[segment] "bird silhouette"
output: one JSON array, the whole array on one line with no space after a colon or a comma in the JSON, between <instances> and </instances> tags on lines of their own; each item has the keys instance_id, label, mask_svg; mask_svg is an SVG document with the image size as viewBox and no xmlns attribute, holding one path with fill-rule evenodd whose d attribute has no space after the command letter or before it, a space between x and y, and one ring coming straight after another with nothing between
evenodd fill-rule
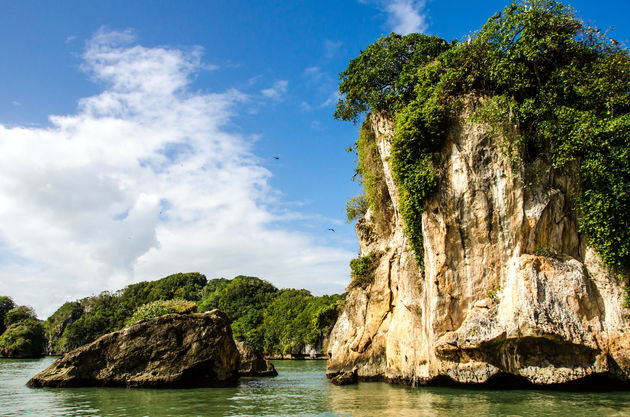
<instances>
[{"instance_id":1,"label":"bird silhouette","mask_svg":"<svg viewBox=\"0 0 630 417\"><path fill-rule=\"evenodd\" d=\"M280 158L278 156L274 156L274 159L279 160Z\"/></svg>"},{"instance_id":2,"label":"bird silhouette","mask_svg":"<svg viewBox=\"0 0 630 417\"><path fill-rule=\"evenodd\" d=\"M335 232L335 230L331 228L328 228L329 231Z\"/></svg>"}]
</instances>

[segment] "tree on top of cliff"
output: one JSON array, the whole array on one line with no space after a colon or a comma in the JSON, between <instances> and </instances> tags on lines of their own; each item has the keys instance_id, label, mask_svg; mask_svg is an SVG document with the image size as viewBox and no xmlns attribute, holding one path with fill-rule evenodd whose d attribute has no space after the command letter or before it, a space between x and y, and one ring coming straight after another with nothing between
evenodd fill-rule
<instances>
[{"instance_id":1,"label":"tree on top of cliff","mask_svg":"<svg viewBox=\"0 0 630 417\"><path fill-rule=\"evenodd\" d=\"M554 0L516 1L493 17L469 41L455 44L440 43L422 35L402 37L395 35L380 39L369 47L340 74L340 92L345 95L338 104L334 117L355 121L363 111L388 111L394 120L395 134L392 144L390 163L400 191L400 207L407 235L420 265L422 261L422 213L426 199L440 188L439 151L445 140L449 123L461 115L462 97L484 97L472 119L486 124L518 169L538 159L555 171L571 174L576 167L579 172L577 189L571 190L578 213L579 228L608 266L621 269L630 267L630 96L630 57L627 50L600 30L584 24L571 9ZM406 49L400 46L408 41L412 45L426 45L428 49L416 60L415 50L425 51L424 46Z\"/></svg>"},{"instance_id":2,"label":"tree on top of cliff","mask_svg":"<svg viewBox=\"0 0 630 417\"><path fill-rule=\"evenodd\" d=\"M417 68L435 58L451 46L446 41L436 36L429 36L421 34L411 34L404 36L392 33L382 37L374 43L370 45L356 58L351 61L347 69L339 75L340 82L339 91L343 96L338 102L334 116L338 119L349 121L357 121L362 112L371 111L391 110L401 100L412 96Z\"/></svg>"}]
</instances>

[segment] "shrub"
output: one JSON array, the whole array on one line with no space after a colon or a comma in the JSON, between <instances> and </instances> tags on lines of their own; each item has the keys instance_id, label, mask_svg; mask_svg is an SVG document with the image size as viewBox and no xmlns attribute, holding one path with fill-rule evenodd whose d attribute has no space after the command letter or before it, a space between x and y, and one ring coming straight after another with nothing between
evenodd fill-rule
<instances>
[{"instance_id":1,"label":"shrub","mask_svg":"<svg viewBox=\"0 0 630 417\"><path fill-rule=\"evenodd\" d=\"M355 145L358 165L357 172L365 194L365 198L372 214L373 221L377 228L381 232L385 232L388 227L388 222L393 213L393 208L389 191L385 178L384 169L380 153L377 147L376 138L368 117L361 127L359 137Z\"/></svg>"},{"instance_id":2,"label":"shrub","mask_svg":"<svg viewBox=\"0 0 630 417\"><path fill-rule=\"evenodd\" d=\"M197 305L194 301L180 300L158 300L142 306L135 312L127 322L127 326L142 320L149 320L163 315L172 313L185 314L197 311Z\"/></svg>"},{"instance_id":3,"label":"shrub","mask_svg":"<svg viewBox=\"0 0 630 417\"><path fill-rule=\"evenodd\" d=\"M255 277L239 276L231 280L223 279L210 280L204 290L204 296L199 305L198 311L202 312L215 308L225 311L229 318L234 338L244 342L250 346L267 354L287 354L298 353L307 343L312 345L328 336L336 320L339 313L343 295L325 295L317 297L312 295L307 290L285 289L279 290L268 282Z\"/></svg>"},{"instance_id":4,"label":"shrub","mask_svg":"<svg viewBox=\"0 0 630 417\"><path fill-rule=\"evenodd\" d=\"M358 219L364 216L367 212L369 204L365 196L364 195L360 195L350 199L346 204L347 223L349 223Z\"/></svg>"},{"instance_id":5,"label":"shrub","mask_svg":"<svg viewBox=\"0 0 630 417\"><path fill-rule=\"evenodd\" d=\"M352 280L350 286L351 288L356 287L365 287L373 282L374 278L374 272L383 253L375 251L365 256L351 260L350 263Z\"/></svg>"}]
</instances>

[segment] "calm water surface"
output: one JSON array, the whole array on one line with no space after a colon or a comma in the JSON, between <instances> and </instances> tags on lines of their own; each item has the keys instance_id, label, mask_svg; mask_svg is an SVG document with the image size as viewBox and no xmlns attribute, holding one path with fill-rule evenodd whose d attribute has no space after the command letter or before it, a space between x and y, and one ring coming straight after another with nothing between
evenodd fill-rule
<instances>
[{"instance_id":1,"label":"calm water surface","mask_svg":"<svg viewBox=\"0 0 630 417\"><path fill-rule=\"evenodd\" d=\"M244 378L238 387L176 390L106 388L72 389L32 389L25 386L28 379L49 365L55 358L46 358L39 360L18 360L0 359L0 416L188 416L461 416L630 416L630 392L594 393L548 392L520 390L507 391L467 390L452 388L409 388L380 383L362 383L352 386L336 387L325 379L325 361L274 361L280 376L273 378Z\"/></svg>"}]
</instances>

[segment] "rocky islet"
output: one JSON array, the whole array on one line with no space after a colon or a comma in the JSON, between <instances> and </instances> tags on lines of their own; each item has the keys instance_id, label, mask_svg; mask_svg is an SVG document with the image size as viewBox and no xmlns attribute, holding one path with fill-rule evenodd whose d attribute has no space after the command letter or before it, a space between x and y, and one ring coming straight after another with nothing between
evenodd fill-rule
<instances>
[{"instance_id":1,"label":"rocky islet","mask_svg":"<svg viewBox=\"0 0 630 417\"><path fill-rule=\"evenodd\" d=\"M599 375L626 382L630 377L630 338L628 318L624 311L622 281L602 265L601 259L578 231L575 212L568 202L575 179L544 168L544 161L535 161L542 176L534 186L523 185L508 158L492 141L486 126L469 120L476 104L472 98L466 104L458 122L450 126L447 140L441 149L444 177L438 192L427 202L422 218L425 272L420 270L404 233L399 208L398 189L389 166L389 157L394 130L392 120L385 114L372 114L371 119L393 209L388 228L377 228L370 212L356 224L362 255L377 253L381 255L368 285L350 287L343 311L332 332L329 345L328 376L339 383L376 379L412 384L429 383L445 379L458 383L477 384L507 375L536 385L556 385Z\"/></svg>"},{"instance_id":2,"label":"rocky islet","mask_svg":"<svg viewBox=\"0 0 630 417\"><path fill-rule=\"evenodd\" d=\"M35 387L123 386L128 387L184 387L223 386L233 384L238 378L240 355L233 339L227 316L217 309L206 313L180 314L169 314L150 320L142 321L122 330L104 335L95 341L68 353L29 381L28 386Z\"/></svg>"}]
</instances>

